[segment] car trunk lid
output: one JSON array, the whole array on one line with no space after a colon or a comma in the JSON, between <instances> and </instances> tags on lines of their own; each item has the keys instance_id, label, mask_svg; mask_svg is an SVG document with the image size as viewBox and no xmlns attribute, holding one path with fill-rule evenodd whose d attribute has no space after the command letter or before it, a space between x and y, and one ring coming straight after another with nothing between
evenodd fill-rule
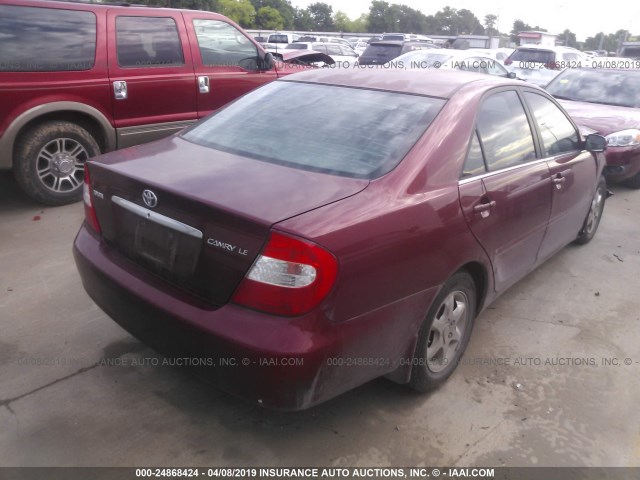
<instances>
[{"instance_id":1,"label":"car trunk lid","mask_svg":"<svg viewBox=\"0 0 640 480\"><path fill-rule=\"evenodd\" d=\"M172 137L161 141L105 155L91 162L90 169L95 208L104 239L109 245L132 261L167 281L217 305L226 303L260 252L273 224L356 194L366 188L368 181L294 169L215 150Z\"/></svg>"}]
</instances>

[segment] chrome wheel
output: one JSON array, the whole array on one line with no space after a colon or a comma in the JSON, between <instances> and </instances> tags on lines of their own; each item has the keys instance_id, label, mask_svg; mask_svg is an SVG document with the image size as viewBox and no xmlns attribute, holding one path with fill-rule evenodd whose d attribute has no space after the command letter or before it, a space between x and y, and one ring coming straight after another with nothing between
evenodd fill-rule
<instances>
[{"instance_id":1,"label":"chrome wheel","mask_svg":"<svg viewBox=\"0 0 640 480\"><path fill-rule=\"evenodd\" d=\"M469 301L466 294L461 291L452 291L447 295L437 311L429 331L427 338L426 356L428 369L436 374L443 371L455 358L466 330L468 322Z\"/></svg>"},{"instance_id":2,"label":"chrome wheel","mask_svg":"<svg viewBox=\"0 0 640 480\"><path fill-rule=\"evenodd\" d=\"M49 190L58 193L62 193L71 192L79 189L82 185L84 164L89 157L88 153L84 146L76 140L69 138L57 138L46 143L37 156L37 175L40 182Z\"/></svg>"},{"instance_id":3,"label":"chrome wheel","mask_svg":"<svg viewBox=\"0 0 640 480\"><path fill-rule=\"evenodd\" d=\"M590 235L594 232L598 225L603 208L603 204L605 197L605 193L602 188L598 188L594 197L591 204L587 217L585 224L584 230L585 234Z\"/></svg>"}]
</instances>

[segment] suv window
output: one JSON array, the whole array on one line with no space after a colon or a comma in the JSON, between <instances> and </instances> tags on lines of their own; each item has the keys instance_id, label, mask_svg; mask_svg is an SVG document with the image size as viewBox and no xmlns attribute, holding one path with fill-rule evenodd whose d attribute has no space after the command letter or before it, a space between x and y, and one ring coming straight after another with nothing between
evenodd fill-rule
<instances>
[{"instance_id":1,"label":"suv window","mask_svg":"<svg viewBox=\"0 0 640 480\"><path fill-rule=\"evenodd\" d=\"M147 17L121 16L116 18L116 39L118 63L121 67L151 67L184 65L184 58L176 24L174 18L162 17Z\"/></svg>"},{"instance_id":2,"label":"suv window","mask_svg":"<svg viewBox=\"0 0 640 480\"><path fill-rule=\"evenodd\" d=\"M550 100L538 94L526 92L524 96L532 111L540 132L547 155L555 155L580 149L580 142L578 133L572 124L557 106Z\"/></svg>"},{"instance_id":3,"label":"suv window","mask_svg":"<svg viewBox=\"0 0 640 480\"><path fill-rule=\"evenodd\" d=\"M489 171L493 171L525 163L536 158L532 132L522 105L516 91L507 91L491 95L483 103L479 110L476 124Z\"/></svg>"},{"instance_id":4,"label":"suv window","mask_svg":"<svg viewBox=\"0 0 640 480\"><path fill-rule=\"evenodd\" d=\"M96 47L96 17L92 12L4 5L0 5L0 71L28 72L51 71L78 71L93 69Z\"/></svg>"},{"instance_id":5,"label":"suv window","mask_svg":"<svg viewBox=\"0 0 640 480\"><path fill-rule=\"evenodd\" d=\"M203 64L209 66L235 66L250 70L258 70L258 50L254 43L233 26L223 21L204 19L194 19L193 22L197 37Z\"/></svg>"}]
</instances>

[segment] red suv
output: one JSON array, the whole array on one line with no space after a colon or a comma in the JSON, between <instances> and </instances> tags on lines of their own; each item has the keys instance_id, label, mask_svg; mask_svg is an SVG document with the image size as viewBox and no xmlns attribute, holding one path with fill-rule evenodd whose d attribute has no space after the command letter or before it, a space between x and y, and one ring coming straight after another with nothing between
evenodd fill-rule
<instances>
[{"instance_id":1,"label":"red suv","mask_svg":"<svg viewBox=\"0 0 640 480\"><path fill-rule=\"evenodd\" d=\"M18 182L28 195L45 204L59 205L79 200L82 193L84 161L100 153L142 143L174 133L243 94L284 74L294 72L274 65L271 56L236 24L225 17L211 12L156 8L100 5L34 0L0 0L0 37L2 41L0 61L0 169L12 169Z\"/></svg>"}]
</instances>

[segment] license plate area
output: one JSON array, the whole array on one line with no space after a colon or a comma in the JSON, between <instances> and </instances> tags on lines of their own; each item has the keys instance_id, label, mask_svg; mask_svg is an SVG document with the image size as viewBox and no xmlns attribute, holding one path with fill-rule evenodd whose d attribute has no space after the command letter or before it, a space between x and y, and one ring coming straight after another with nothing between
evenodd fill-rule
<instances>
[{"instance_id":1,"label":"license plate area","mask_svg":"<svg viewBox=\"0 0 640 480\"><path fill-rule=\"evenodd\" d=\"M131 206L129 202L120 201L114 208L114 217L116 228L116 234L113 240L118 249L128 257L161 277L186 288L192 290L195 275L202 246L202 238L193 234L196 230L168 217L153 212L145 211L142 207Z\"/></svg>"},{"instance_id":2,"label":"license plate area","mask_svg":"<svg viewBox=\"0 0 640 480\"><path fill-rule=\"evenodd\" d=\"M176 232L144 219L140 219L136 222L134 237L134 251L143 259L150 262L158 268L169 271L174 271L176 258L179 242L179 234Z\"/></svg>"}]
</instances>

